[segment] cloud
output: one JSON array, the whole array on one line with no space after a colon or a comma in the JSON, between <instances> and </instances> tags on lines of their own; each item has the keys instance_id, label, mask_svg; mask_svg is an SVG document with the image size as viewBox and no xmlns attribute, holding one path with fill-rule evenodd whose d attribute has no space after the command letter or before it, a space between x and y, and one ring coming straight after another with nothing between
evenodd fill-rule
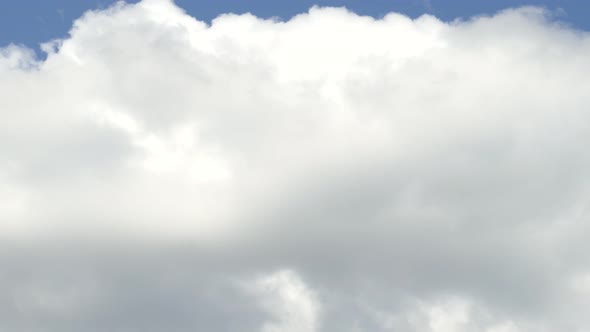
<instances>
[{"instance_id":1,"label":"cloud","mask_svg":"<svg viewBox=\"0 0 590 332\"><path fill-rule=\"evenodd\" d=\"M588 306L587 230L590 156L584 144L590 137L587 107L590 42L587 33L562 26L541 8L525 7L449 24L427 15L414 20L393 12L378 20L337 8L314 7L286 22L265 20L249 15L224 14L208 25L188 15L170 1L146 0L134 5L119 3L107 9L89 12L74 22L69 37L44 44L47 60L38 60L28 48L9 44L0 51L0 328L9 331L53 330L68 331L348 331L584 331L590 324L583 309Z\"/></svg>"},{"instance_id":2,"label":"cloud","mask_svg":"<svg viewBox=\"0 0 590 332\"><path fill-rule=\"evenodd\" d=\"M253 286L249 284L245 284L246 290L255 293L260 299L260 306L264 309L270 312L274 316L274 320L266 323L262 328L262 332L287 332L310 331L317 331L317 323L320 310L320 305L315 295L294 271L288 270L279 270L267 276L260 277L253 282Z\"/></svg>"}]
</instances>

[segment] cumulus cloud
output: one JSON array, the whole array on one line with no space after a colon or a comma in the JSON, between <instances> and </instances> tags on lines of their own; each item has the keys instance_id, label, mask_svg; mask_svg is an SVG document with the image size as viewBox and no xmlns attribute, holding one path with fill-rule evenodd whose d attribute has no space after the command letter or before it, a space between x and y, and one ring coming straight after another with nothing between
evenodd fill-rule
<instances>
[{"instance_id":1,"label":"cumulus cloud","mask_svg":"<svg viewBox=\"0 0 590 332\"><path fill-rule=\"evenodd\" d=\"M590 39L587 33L566 27L541 8L509 9L494 15L447 23L428 15L413 19L392 12L381 19L359 16L345 9L315 7L285 22L245 15L222 14L209 25L190 16L169 0L145 0L86 13L75 22L67 38L44 43L47 59L41 61L27 48L10 44L0 49L0 296L0 329L8 331L267 331L278 332L355 331L504 332L535 331L586 331L590 326L584 310L589 304L588 224L590 156L584 143L590 139L588 106Z\"/></svg>"}]
</instances>

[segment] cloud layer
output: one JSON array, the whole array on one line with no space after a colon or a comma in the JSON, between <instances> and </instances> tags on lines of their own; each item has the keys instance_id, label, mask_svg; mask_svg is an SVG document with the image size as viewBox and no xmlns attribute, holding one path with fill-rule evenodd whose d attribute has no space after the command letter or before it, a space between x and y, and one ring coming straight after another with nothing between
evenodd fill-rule
<instances>
[{"instance_id":1,"label":"cloud layer","mask_svg":"<svg viewBox=\"0 0 590 332\"><path fill-rule=\"evenodd\" d=\"M588 331L590 323L583 309L590 305L590 263L587 257L590 155L584 143L590 140L589 34L558 24L541 8L510 9L492 16L447 23L427 15L414 20L393 12L380 19L358 16L341 8L314 8L286 22L232 14L220 16L209 26L189 16L168 0L145 0L135 5L118 4L106 10L89 12L75 22L68 38L45 43L46 61L37 60L31 50L13 44L0 49L0 294L0 329L8 331L256 331L269 332L398 331L455 332Z\"/></svg>"}]
</instances>

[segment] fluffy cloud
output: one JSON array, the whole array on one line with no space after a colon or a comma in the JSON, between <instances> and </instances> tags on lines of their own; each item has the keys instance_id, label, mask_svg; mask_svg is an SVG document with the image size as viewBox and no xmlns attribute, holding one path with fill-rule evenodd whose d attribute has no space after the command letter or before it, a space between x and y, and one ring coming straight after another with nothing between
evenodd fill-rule
<instances>
[{"instance_id":1,"label":"fluffy cloud","mask_svg":"<svg viewBox=\"0 0 590 332\"><path fill-rule=\"evenodd\" d=\"M43 44L48 59L39 61L31 50L13 44L0 49L0 296L0 329L8 331L262 331L266 332L399 331L455 332L586 331L590 324L583 309L590 304L588 246L590 156L584 143L590 140L588 105L590 39L586 32L576 31L553 21L550 14L539 8L510 9L492 16L447 23L427 15L414 20L392 12L381 19L359 16L340 8L314 8L285 22L240 15L221 15L209 25L192 18L168 0L146 0L134 5L120 3L106 10L89 12L75 22L68 38Z\"/></svg>"}]
</instances>

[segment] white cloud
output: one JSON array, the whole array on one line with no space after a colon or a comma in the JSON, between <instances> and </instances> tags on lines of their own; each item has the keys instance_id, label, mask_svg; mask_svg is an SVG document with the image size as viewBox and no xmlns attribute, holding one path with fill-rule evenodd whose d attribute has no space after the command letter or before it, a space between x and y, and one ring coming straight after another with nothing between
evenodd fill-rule
<instances>
[{"instance_id":1,"label":"white cloud","mask_svg":"<svg viewBox=\"0 0 590 332\"><path fill-rule=\"evenodd\" d=\"M246 290L259 298L260 306L272 315L272 320L262 326L262 332L289 332L308 331L313 332L318 330L318 320L320 313L320 305L316 296L312 290L302 281L300 276L295 272L291 270L279 270L269 275L257 278L253 284L247 285Z\"/></svg>"},{"instance_id":2,"label":"white cloud","mask_svg":"<svg viewBox=\"0 0 590 332\"><path fill-rule=\"evenodd\" d=\"M31 50L13 44L0 49L0 267L0 292L11 295L0 301L0 330L21 331L41 328L90 332L89 321L109 331L191 329L225 330L266 327L267 331L376 331L392 329L445 331L573 331L587 329L590 324L583 311L566 308L587 303L587 230L590 156L583 142L590 140L588 80L590 45L588 35L551 21L551 14L537 8L510 9L493 16L446 24L429 15L414 20L394 12L378 20L335 8L314 7L286 22L259 19L251 15L221 15L210 26L187 15L170 1L146 0L134 5L120 3L108 9L87 13L75 22L68 38L46 42L47 60L37 60ZM251 304L252 298L233 288L231 280L249 280L263 271L275 271L290 267L256 283L265 289L263 309ZM64 291L59 281L66 274L79 286ZM64 309L80 306L75 317L63 316Z\"/></svg>"}]
</instances>

